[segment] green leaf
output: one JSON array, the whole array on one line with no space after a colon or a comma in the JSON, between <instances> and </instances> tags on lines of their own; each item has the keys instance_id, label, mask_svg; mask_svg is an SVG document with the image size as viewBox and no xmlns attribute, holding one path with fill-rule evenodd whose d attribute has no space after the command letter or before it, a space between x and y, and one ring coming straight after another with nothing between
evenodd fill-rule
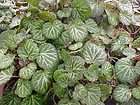
<instances>
[{"instance_id":1,"label":"green leaf","mask_svg":"<svg viewBox=\"0 0 140 105\"><path fill-rule=\"evenodd\" d=\"M29 64L25 67L21 69L20 70L19 74L20 78L25 79L31 79L32 76L35 72L37 68L36 64L35 63L31 63Z\"/></svg>"},{"instance_id":2,"label":"green leaf","mask_svg":"<svg viewBox=\"0 0 140 105\"><path fill-rule=\"evenodd\" d=\"M23 102L22 100L21 105L42 105L43 99L42 101L43 97L39 95L32 95L30 96L29 96L23 99Z\"/></svg>"},{"instance_id":3,"label":"green leaf","mask_svg":"<svg viewBox=\"0 0 140 105\"><path fill-rule=\"evenodd\" d=\"M132 93L133 97L139 100L140 100L140 87L137 87L132 89Z\"/></svg>"},{"instance_id":4,"label":"green leaf","mask_svg":"<svg viewBox=\"0 0 140 105\"><path fill-rule=\"evenodd\" d=\"M65 18L67 18L71 16L72 8L63 8L63 9L58 11L57 14L57 15L60 19Z\"/></svg>"},{"instance_id":5,"label":"green leaf","mask_svg":"<svg viewBox=\"0 0 140 105\"><path fill-rule=\"evenodd\" d=\"M98 2L97 0L87 0L88 4L89 4L92 11L92 17L95 17L93 18L98 17L99 17L103 15L104 13L104 6L103 1Z\"/></svg>"},{"instance_id":6,"label":"green leaf","mask_svg":"<svg viewBox=\"0 0 140 105\"><path fill-rule=\"evenodd\" d=\"M69 46L68 49L74 51L80 49L83 45L83 43L82 42L78 42L76 43L75 43Z\"/></svg>"},{"instance_id":7,"label":"green leaf","mask_svg":"<svg viewBox=\"0 0 140 105\"><path fill-rule=\"evenodd\" d=\"M120 17L120 20L123 24L128 25L130 25L132 22L132 17L131 16L133 15L126 13L128 12L121 12L119 13Z\"/></svg>"},{"instance_id":8,"label":"green leaf","mask_svg":"<svg viewBox=\"0 0 140 105\"><path fill-rule=\"evenodd\" d=\"M0 97L0 105L20 105L21 101L21 98L18 97L11 92L9 92L9 93L5 95Z\"/></svg>"},{"instance_id":9,"label":"green leaf","mask_svg":"<svg viewBox=\"0 0 140 105\"><path fill-rule=\"evenodd\" d=\"M0 39L1 45L0 43L0 48L4 48L15 49L19 43L23 40L23 36L19 35L21 34L16 34L16 31L14 30L9 30L2 32L0 35Z\"/></svg>"},{"instance_id":10,"label":"green leaf","mask_svg":"<svg viewBox=\"0 0 140 105\"><path fill-rule=\"evenodd\" d=\"M64 88L57 83L54 83L53 86L54 94L56 95L60 98L66 97L68 95L68 91L67 88Z\"/></svg>"},{"instance_id":11,"label":"green leaf","mask_svg":"<svg viewBox=\"0 0 140 105\"><path fill-rule=\"evenodd\" d=\"M111 25L115 26L118 25L119 21L119 11L115 9L106 9L106 12L108 17L108 21Z\"/></svg>"},{"instance_id":12,"label":"green leaf","mask_svg":"<svg viewBox=\"0 0 140 105\"><path fill-rule=\"evenodd\" d=\"M83 49L82 54L85 60L88 64L98 64L99 65L104 63L107 57L107 55L104 48L101 47L96 45L96 44L89 42L88 42L84 45Z\"/></svg>"},{"instance_id":13,"label":"green leaf","mask_svg":"<svg viewBox=\"0 0 140 105\"><path fill-rule=\"evenodd\" d=\"M19 79L17 82L16 90L15 91L15 95L16 93L19 97L23 98L28 96L31 95L32 91L32 89L31 82L27 80L25 80Z\"/></svg>"},{"instance_id":14,"label":"green leaf","mask_svg":"<svg viewBox=\"0 0 140 105\"><path fill-rule=\"evenodd\" d=\"M133 63L130 59L126 58L122 58L118 60L115 65L115 69L117 77L121 82L131 82L137 78L137 73L136 72L138 68L138 67L133 66Z\"/></svg>"},{"instance_id":15,"label":"green leaf","mask_svg":"<svg viewBox=\"0 0 140 105\"><path fill-rule=\"evenodd\" d=\"M133 41L132 46L135 48L139 48L140 46L140 37L139 37Z\"/></svg>"},{"instance_id":16,"label":"green leaf","mask_svg":"<svg viewBox=\"0 0 140 105\"><path fill-rule=\"evenodd\" d=\"M39 14L40 19L42 19L42 20L51 22L55 20L56 20L56 14L54 12L46 11L41 11Z\"/></svg>"},{"instance_id":17,"label":"green leaf","mask_svg":"<svg viewBox=\"0 0 140 105\"><path fill-rule=\"evenodd\" d=\"M12 64L14 60L15 56L10 54L5 55L0 53L0 69L4 69L7 68L12 65Z\"/></svg>"},{"instance_id":18,"label":"green leaf","mask_svg":"<svg viewBox=\"0 0 140 105\"><path fill-rule=\"evenodd\" d=\"M83 77L83 73L85 69L84 65L85 63L84 59L79 56L72 56L70 59L65 62L65 68L67 72L67 74L66 74L69 80L69 85L73 85L74 84Z\"/></svg>"},{"instance_id":19,"label":"green leaf","mask_svg":"<svg viewBox=\"0 0 140 105\"><path fill-rule=\"evenodd\" d=\"M37 92L41 94L45 94L43 93L47 92L50 82L50 76L48 72L46 71L40 71L42 70L38 71L33 75L31 82L32 82L33 89Z\"/></svg>"},{"instance_id":20,"label":"green leaf","mask_svg":"<svg viewBox=\"0 0 140 105\"><path fill-rule=\"evenodd\" d=\"M84 66L85 62L83 58L79 56L70 56L72 57L65 62L65 66L66 70L77 72L75 71L81 71L85 70Z\"/></svg>"},{"instance_id":21,"label":"green leaf","mask_svg":"<svg viewBox=\"0 0 140 105\"><path fill-rule=\"evenodd\" d=\"M2 48L1 50L0 48L0 53L3 54L5 54L6 53L8 49L6 48Z\"/></svg>"},{"instance_id":22,"label":"green leaf","mask_svg":"<svg viewBox=\"0 0 140 105\"><path fill-rule=\"evenodd\" d=\"M121 105L140 105L140 101L138 100L136 100L132 98L133 99L131 99L127 102L120 104Z\"/></svg>"},{"instance_id":23,"label":"green leaf","mask_svg":"<svg viewBox=\"0 0 140 105\"><path fill-rule=\"evenodd\" d=\"M56 20L52 22L48 22L43 25L43 32L47 39L56 39L60 36L62 32L64 27L62 23L60 22L62 21Z\"/></svg>"},{"instance_id":24,"label":"green leaf","mask_svg":"<svg viewBox=\"0 0 140 105\"><path fill-rule=\"evenodd\" d=\"M35 60L39 53L39 49L36 43L33 43L35 42L31 39L27 39L29 40L25 40L20 46L17 51L19 57L21 57L23 59Z\"/></svg>"},{"instance_id":25,"label":"green leaf","mask_svg":"<svg viewBox=\"0 0 140 105\"><path fill-rule=\"evenodd\" d=\"M38 7L40 0L26 0L27 2L28 3L33 6Z\"/></svg>"},{"instance_id":26,"label":"green leaf","mask_svg":"<svg viewBox=\"0 0 140 105\"><path fill-rule=\"evenodd\" d=\"M45 23L41 20L37 21L36 21L32 23L30 27L32 36L33 39L39 41L44 41L45 39L44 35L43 34L43 23Z\"/></svg>"},{"instance_id":27,"label":"green leaf","mask_svg":"<svg viewBox=\"0 0 140 105\"><path fill-rule=\"evenodd\" d=\"M61 59L65 62L67 62L71 57L70 53L64 49L63 48L60 52Z\"/></svg>"},{"instance_id":28,"label":"green leaf","mask_svg":"<svg viewBox=\"0 0 140 105\"><path fill-rule=\"evenodd\" d=\"M101 68L100 72L103 77L108 80L111 80L113 75L113 71L114 67L113 66L110 62L105 62L101 67Z\"/></svg>"},{"instance_id":29,"label":"green leaf","mask_svg":"<svg viewBox=\"0 0 140 105\"><path fill-rule=\"evenodd\" d=\"M56 48L51 44L50 43L46 43L39 46L39 54L36 61L37 61L38 64L41 68L51 70L49 69L53 69L53 66L54 68L57 64L58 60L58 56Z\"/></svg>"},{"instance_id":30,"label":"green leaf","mask_svg":"<svg viewBox=\"0 0 140 105\"><path fill-rule=\"evenodd\" d=\"M127 85L118 85L113 92L113 96L115 100L122 103L123 102L128 102L131 97L131 91Z\"/></svg>"},{"instance_id":31,"label":"green leaf","mask_svg":"<svg viewBox=\"0 0 140 105\"><path fill-rule=\"evenodd\" d=\"M74 20L74 22L68 27L68 31L71 39L75 41L82 41L87 37L88 33L87 28L86 28L84 23L82 21L77 19L78 20Z\"/></svg>"},{"instance_id":32,"label":"green leaf","mask_svg":"<svg viewBox=\"0 0 140 105\"><path fill-rule=\"evenodd\" d=\"M67 47L70 43L71 45L72 39L70 37L70 33L68 31L64 31L61 35L58 40L59 42L59 44L64 45L62 46Z\"/></svg>"},{"instance_id":33,"label":"green leaf","mask_svg":"<svg viewBox=\"0 0 140 105\"><path fill-rule=\"evenodd\" d=\"M5 83L10 80L10 79L12 76L14 72L14 67L12 65L11 67L4 70L1 70L0 73L0 85Z\"/></svg>"},{"instance_id":34,"label":"green leaf","mask_svg":"<svg viewBox=\"0 0 140 105\"><path fill-rule=\"evenodd\" d=\"M100 90L101 88L102 97L101 98L103 102L107 100L112 92L112 87L110 85L104 84L99 84Z\"/></svg>"},{"instance_id":35,"label":"green leaf","mask_svg":"<svg viewBox=\"0 0 140 105\"><path fill-rule=\"evenodd\" d=\"M75 88L73 95L74 99L81 102L82 104L89 105L93 105L94 104L95 105L100 102L101 94L101 92L100 87L99 87L94 84L90 84L85 87L84 86L80 84L81 85L77 85Z\"/></svg>"},{"instance_id":36,"label":"green leaf","mask_svg":"<svg viewBox=\"0 0 140 105\"><path fill-rule=\"evenodd\" d=\"M132 58L136 56L136 50L132 48L125 48L122 53L129 58Z\"/></svg>"},{"instance_id":37,"label":"green leaf","mask_svg":"<svg viewBox=\"0 0 140 105\"><path fill-rule=\"evenodd\" d=\"M92 19L89 19L85 21L85 25L86 23L85 27L87 27L87 28L90 33L99 33L100 30L99 29L96 22Z\"/></svg>"},{"instance_id":38,"label":"green leaf","mask_svg":"<svg viewBox=\"0 0 140 105\"><path fill-rule=\"evenodd\" d=\"M30 17L24 17L21 21L21 26L26 29L30 29L32 25L33 21Z\"/></svg>"},{"instance_id":39,"label":"green leaf","mask_svg":"<svg viewBox=\"0 0 140 105\"><path fill-rule=\"evenodd\" d=\"M56 70L53 75L53 77L57 84L59 84L59 86L63 87L61 88L66 88L67 87L69 83L68 78L66 74L67 71L62 69L63 70Z\"/></svg>"},{"instance_id":40,"label":"green leaf","mask_svg":"<svg viewBox=\"0 0 140 105\"><path fill-rule=\"evenodd\" d=\"M82 20L84 20L91 16L91 9L89 5L86 0L73 0L72 2L72 6L77 9L78 13L79 13Z\"/></svg>"},{"instance_id":41,"label":"green leaf","mask_svg":"<svg viewBox=\"0 0 140 105\"><path fill-rule=\"evenodd\" d=\"M119 35L118 39L114 40L114 43L112 45L112 51L123 51L126 46L127 48L127 45L131 43L133 39L134 38L131 38L129 33L127 32L119 32L120 37Z\"/></svg>"},{"instance_id":42,"label":"green leaf","mask_svg":"<svg viewBox=\"0 0 140 105\"><path fill-rule=\"evenodd\" d=\"M86 78L87 79L90 81L94 82L94 81L98 80L98 72L96 71L100 68L96 65L93 64L89 66L91 67L87 68L89 69L84 72L84 75Z\"/></svg>"},{"instance_id":43,"label":"green leaf","mask_svg":"<svg viewBox=\"0 0 140 105\"><path fill-rule=\"evenodd\" d=\"M80 103L74 100L65 99L61 99L58 104L59 105L80 105Z\"/></svg>"},{"instance_id":44,"label":"green leaf","mask_svg":"<svg viewBox=\"0 0 140 105\"><path fill-rule=\"evenodd\" d=\"M62 70L57 70L55 71L53 76L55 81L56 81L58 85L59 83L61 87L62 86L64 88L68 86L71 86L78 82L78 80L80 80L83 76L83 72L85 69L84 65L84 61L81 57L77 56L70 56L70 58L65 61L65 70L61 69Z\"/></svg>"}]
</instances>

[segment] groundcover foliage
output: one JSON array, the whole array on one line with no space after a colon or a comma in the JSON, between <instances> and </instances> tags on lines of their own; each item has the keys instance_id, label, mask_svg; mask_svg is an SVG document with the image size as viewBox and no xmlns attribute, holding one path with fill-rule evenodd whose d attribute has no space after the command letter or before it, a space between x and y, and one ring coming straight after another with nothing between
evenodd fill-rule
<instances>
[{"instance_id":1,"label":"groundcover foliage","mask_svg":"<svg viewBox=\"0 0 140 105\"><path fill-rule=\"evenodd\" d=\"M0 0L0 86L4 85L3 94L0 98L0 105L140 105L140 26L140 0Z\"/></svg>"}]
</instances>

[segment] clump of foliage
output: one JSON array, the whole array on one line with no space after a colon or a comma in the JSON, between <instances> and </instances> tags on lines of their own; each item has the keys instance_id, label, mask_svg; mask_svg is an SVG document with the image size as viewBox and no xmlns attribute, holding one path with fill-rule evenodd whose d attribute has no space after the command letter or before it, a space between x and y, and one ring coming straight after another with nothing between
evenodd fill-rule
<instances>
[{"instance_id":1,"label":"clump of foliage","mask_svg":"<svg viewBox=\"0 0 140 105\"><path fill-rule=\"evenodd\" d=\"M139 0L25 0L0 0L0 75L0 85L5 85L4 90L4 94L0 98L0 105L108 105L108 103L118 105L140 105L140 31L140 4Z\"/></svg>"}]
</instances>

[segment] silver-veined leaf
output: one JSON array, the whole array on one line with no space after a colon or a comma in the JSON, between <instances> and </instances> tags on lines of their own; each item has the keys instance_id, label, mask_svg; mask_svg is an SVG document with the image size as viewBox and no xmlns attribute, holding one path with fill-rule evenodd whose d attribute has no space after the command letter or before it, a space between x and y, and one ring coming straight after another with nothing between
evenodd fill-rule
<instances>
[{"instance_id":1,"label":"silver-veined leaf","mask_svg":"<svg viewBox=\"0 0 140 105\"><path fill-rule=\"evenodd\" d=\"M20 105L21 101L21 98L20 98L17 96L12 93L14 92L8 92L8 93L0 97L0 105Z\"/></svg>"},{"instance_id":2,"label":"silver-veined leaf","mask_svg":"<svg viewBox=\"0 0 140 105\"><path fill-rule=\"evenodd\" d=\"M71 16L72 8L63 8L63 10L59 10L57 13L57 15L60 19L65 18L67 18Z\"/></svg>"},{"instance_id":3,"label":"silver-veined leaf","mask_svg":"<svg viewBox=\"0 0 140 105\"><path fill-rule=\"evenodd\" d=\"M112 79L114 67L113 66L110 62L105 62L101 67L100 74L101 72L102 77L103 77L108 80L111 80Z\"/></svg>"},{"instance_id":4,"label":"silver-veined leaf","mask_svg":"<svg viewBox=\"0 0 140 105\"><path fill-rule=\"evenodd\" d=\"M125 31L123 32L119 32L120 37L119 35L118 39L115 39L113 44L112 45L112 51L123 51L126 46L127 48L127 45L131 43L133 40L133 38L131 38L129 33Z\"/></svg>"},{"instance_id":5,"label":"silver-veined leaf","mask_svg":"<svg viewBox=\"0 0 140 105\"><path fill-rule=\"evenodd\" d=\"M88 69L84 72L84 75L86 79L93 82L97 80L98 80L98 72L97 72L99 68L97 65L91 64L93 65L90 65Z\"/></svg>"},{"instance_id":6,"label":"silver-veined leaf","mask_svg":"<svg viewBox=\"0 0 140 105\"><path fill-rule=\"evenodd\" d=\"M31 81L32 83L33 89L37 92L41 94L44 94L48 89L50 81L50 77L48 72L46 71L39 70L41 71L37 71L33 76Z\"/></svg>"},{"instance_id":7,"label":"silver-veined leaf","mask_svg":"<svg viewBox=\"0 0 140 105\"><path fill-rule=\"evenodd\" d=\"M79 14L81 19L84 20L91 16L91 9L89 5L86 0L73 0L72 2L72 6L77 10Z\"/></svg>"},{"instance_id":8,"label":"silver-veined leaf","mask_svg":"<svg viewBox=\"0 0 140 105\"><path fill-rule=\"evenodd\" d=\"M15 95L16 93L19 97L23 98L28 96L31 95L32 91L32 89L31 82L27 80L19 79L17 82L16 90L15 91Z\"/></svg>"},{"instance_id":9,"label":"silver-veined leaf","mask_svg":"<svg viewBox=\"0 0 140 105\"><path fill-rule=\"evenodd\" d=\"M19 57L21 57L23 59L35 60L39 53L39 49L37 45L32 39L27 39L29 40L25 40L18 49L17 52Z\"/></svg>"},{"instance_id":10,"label":"silver-veined leaf","mask_svg":"<svg viewBox=\"0 0 140 105\"><path fill-rule=\"evenodd\" d=\"M14 67L12 65L11 67L4 70L1 70L0 73L0 85L5 83L10 80L10 79L12 76L14 72Z\"/></svg>"},{"instance_id":11,"label":"silver-veined leaf","mask_svg":"<svg viewBox=\"0 0 140 105\"><path fill-rule=\"evenodd\" d=\"M113 25L114 26L118 25L119 21L119 11L116 9L106 9L107 17L108 15L108 20L109 24Z\"/></svg>"},{"instance_id":12,"label":"silver-veined leaf","mask_svg":"<svg viewBox=\"0 0 140 105\"><path fill-rule=\"evenodd\" d=\"M59 44L61 44L65 47L67 47L70 43L71 45L72 39L70 37L70 33L68 31L64 31L61 35L58 40L59 40Z\"/></svg>"},{"instance_id":13,"label":"silver-veined leaf","mask_svg":"<svg viewBox=\"0 0 140 105\"><path fill-rule=\"evenodd\" d=\"M140 98L140 87L137 87L132 89L132 94L134 98L139 100Z\"/></svg>"},{"instance_id":14,"label":"silver-veined leaf","mask_svg":"<svg viewBox=\"0 0 140 105\"><path fill-rule=\"evenodd\" d=\"M104 63L107 57L107 55L104 48L101 47L96 45L96 44L89 42L88 42L84 45L83 49L82 54L86 62L90 64L96 64L100 65Z\"/></svg>"},{"instance_id":15,"label":"silver-veined leaf","mask_svg":"<svg viewBox=\"0 0 140 105\"><path fill-rule=\"evenodd\" d=\"M43 25L43 32L46 37L46 38L51 39L56 39L60 36L62 32L64 27L62 23L61 22L61 21L56 20L53 22L48 22Z\"/></svg>"},{"instance_id":16,"label":"silver-veined leaf","mask_svg":"<svg viewBox=\"0 0 140 105\"><path fill-rule=\"evenodd\" d=\"M78 42L76 43L75 43L69 46L68 49L74 51L80 49L83 45L83 43L82 42Z\"/></svg>"},{"instance_id":17,"label":"silver-veined leaf","mask_svg":"<svg viewBox=\"0 0 140 105\"><path fill-rule=\"evenodd\" d=\"M131 99L127 102L120 104L118 105L140 105L140 101L132 98L133 99Z\"/></svg>"},{"instance_id":18,"label":"silver-veined leaf","mask_svg":"<svg viewBox=\"0 0 140 105\"><path fill-rule=\"evenodd\" d=\"M66 74L66 71L62 69L63 70L56 70L53 75L53 77L57 84L59 84L59 86L63 87L61 88L66 88L68 86L69 82L68 78Z\"/></svg>"},{"instance_id":19,"label":"silver-veined leaf","mask_svg":"<svg viewBox=\"0 0 140 105\"><path fill-rule=\"evenodd\" d=\"M99 84L98 86L100 87L102 95L101 99L103 102L107 100L112 92L112 88L111 85L105 84Z\"/></svg>"},{"instance_id":20,"label":"silver-veined leaf","mask_svg":"<svg viewBox=\"0 0 140 105\"><path fill-rule=\"evenodd\" d=\"M37 61L38 64L41 68L46 69L51 69L56 66L58 60L58 56L56 48L51 44L50 43L46 43L39 46L39 54L36 61Z\"/></svg>"},{"instance_id":21,"label":"silver-veined leaf","mask_svg":"<svg viewBox=\"0 0 140 105\"><path fill-rule=\"evenodd\" d=\"M12 64L14 60L15 56L10 54L5 55L0 53L0 69L4 69L12 65Z\"/></svg>"},{"instance_id":22,"label":"silver-veined leaf","mask_svg":"<svg viewBox=\"0 0 140 105\"><path fill-rule=\"evenodd\" d=\"M18 33L17 35L15 30L7 30L9 31L5 31L0 34L0 39L1 45L0 43L0 48L4 48L15 49L19 43L23 40L24 37L19 34Z\"/></svg>"},{"instance_id":23,"label":"silver-veined leaf","mask_svg":"<svg viewBox=\"0 0 140 105\"><path fill-rule=\"evenodd\" d=\"M63 99L59 101L58 105L80 105L80 103L78 101L66 99Z\"/></svg>"},{"instance_id":24,"label":"silver-veined leaf","mask_svg":"<svg viewBox=\"0 0 140 105\"><path fill-rule=\"evenodd\" d=\"M37 68L37 67L35 63L31 63L29 64L25 67L21 69L20 70L19 74L20 78L27 79L31 79L32 76Z\"/></svg>"},{"instance_id":25,"label":"silver-veined leaf","mask_svg":"<svg viewBox=\"0 0 140 105\"><path fill-rule=\"evenodd\" d=\"M118 85L113 92L113 96L115 100L122 103L123 102L128 102L131 97L131 91L127 85Z\"/></svg>"},{"instance_id":26,"label":"silver-veined leaf","mask_svg":"<svg viewBox=\"0 0 140 105\"><path fill-rule=\"evenodd\" d=\"M33 39L37 41L44 41L45 39L44 35L43 34L43 23L45 22L41 21L36 21L32 23L30 27L32 36Z\"/></svg>"},{"instance_id":27,"label":"silver-veined leaf","mask_svg":"<svg viewBox=\"0 0 140 105\"><path fill-rule=\"evenodd\" d=\"M56 95L60 98L62 98L68 96L68 92L67 88L64 88L59 85L61 84L53 83L53 88L55 96Z\"/></svg>"},{"instance_id":28,"label":"silver-veined leaf","mask_svg":"<svg viewBox=\"0 0 140 105\"><path fill-rule=\"evenodd\" d=\"M69 81L69 85L73 85L74 84L83 77L83 73L85 69L84 65L85 63L84 59L79 56L71 56L70 59L68 59L65 63L65 68L67 72L66 74Z\"/></svg>"},{"instance_id":29,"label":"silver-veined leaf","mask_svg":"<svg viewBox=\"0 0 140 105\"><path fill-rule=\"evenodd\" d=\"M122 53L129 58L132 58L136 56L136 50L132 48L125 48Z\"/></svg>"},{"instance_id":30,"label":"silver-veined leaf","mask_svg":"<svg viewBox=\"0 0 140 105\"><path fill-rule=\"evenodd\" d=\"M89 19L85 21L85 27L87 27L88 31L91 33L99 33L100 31L100 29L98 27L96 22L92 19Z\"/></svg>"},{"instance_id":31,"label":"silver-veined leaf","mask_svg":"<svg viewBox=\"0 0 140 105\"><path fill-rule=\"evenodd\" d=\"M22 100L21 105L42 105L43 99L42 101L43 97L39 95L32 95L30 96L29 96L23 99L23 102Z\"/></svg>"},{"instance_id":32,"label":"silver-veined leaf","mask_svg":"<svg viewBox=\"0 0 140 105\"><path fill-rule=\"evenodd\" d=\"M82 41L87 37L88 33L87 28L86 28L84 23L82 21L78 19L74 20L74 22L68 27L68 31L70 35L70 38L73 40L78 41Z\"/></svg>"},{"instance_id":33,"label":"silver-veined leaf","mask_svg":"<svg viewBox=\"0 0 140 105\"><path fill-rule=\"evenodd\" d=\"M81 102L82 104L89 105L95 105L99 103L100 102L102 102L100 100L101 96L101 92L100 87L99 87L94 84L92 84L86 85L86 87L80 84L81 85L77 85L75 88L73 95L74 99Z\"/></svg>"},{"instance_id":34,"label":"silver-veined leaf","mask_svg":"<svg viewBox=\"0 0 140 105\"><path fill-rule=\"evenodd\" d=\"M133 63L130 59L126 58L122 58L118 60L115 65L115 69L117 77L121 82L131 82L137 78L137 73L136 72L138 68L138 67L133 66Z\"/></svg>"},{"instance_id":35,"label":"silver-veined leaf","mask_svg":"<svg viewBox=\"0 0 140 105\"><path fill-rule=\"evenodd\" d=\"M65 62L65 66L66 70L73 71L81 71L85 70L84 66L85 62L83 58L79 56L70 56L72 57Z\"/></svg>"}]
</instances>

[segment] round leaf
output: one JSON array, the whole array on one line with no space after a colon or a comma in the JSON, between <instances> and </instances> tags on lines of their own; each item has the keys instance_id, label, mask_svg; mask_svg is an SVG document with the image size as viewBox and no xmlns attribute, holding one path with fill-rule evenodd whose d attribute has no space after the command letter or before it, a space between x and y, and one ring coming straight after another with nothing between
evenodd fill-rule
<instances>
[{"instance_id":1,"label":"round leaf","mask_svg":"<svg viewBox=\"0 0 140 105\"><path fill-rule=\"evenodd\" d=\"M21 105L42 105L42 100L43 102L42 98L43 100L42 96L36 95L31 95L31 96L24 98L22 102L21 101Z\"/></svg>"},{"instance_id":2,"label":"round leaf","mask_svg":"<svg viewBox=\"0 0 140 105\"><path fill-rule=\"evenodd\" d=\"M84 22L86 23L85 27L87 27L88 31L91 33L99 33L100 29L98 27L96 23L93 19L89 19Z\"/></svg>"},{"instance_id":3,"label":"round leaf","mask_svg":"<svg viewBox=\"0 0 140 105\"><path fill-rule=\"evenodd\" d=\"M46 38L51 39L57 39L59 37L63 30L63 25L60 21L56 20L53 22L48 22L43 25L43 32L46 37Z\"/></svg>"},{"instance_id":4,"label":"round leaf","mask_svg":"<svg viewBox=\"0 0 140 105\"><path fill-rule=\"evenodd\" d=\"M129 101L129 100L131 97L131 91L128 86L124 85L118 85L113 92L113 96L116 101L121 102L125 102Z\"/></svg>"},{"instance_id":5,"label":"round leaf","mask_svg":"<svg viewBox=\"0 0 140 105\"><path fill-rule=\"evenodd\" d=\"M86 78L87 79L90 81L94 82L94 81L98 80L98 74L97 70L99 69L98 66L97 66L93 64L94 65L90 65L90 68L89 66L88 71L87 69L84 73L84 75Z\"/></svg>"},{"instance_id":6,"label":"round leaf","mask_svg":"<svg viewBox=\"0 0 140 105\"><path fill-rule=\"evenodd\" d=\"M101 47L96 45L93 43L88 42L88 43L85 44L83 49L82 54L86 62L90 64L98 64L99 65L104 63L107 57L107 55L103 47L102 49Z\"/></svg>"},{"instance_id":7,"label":"round leaf","mask_svg":"<svg viewBox=\"0 0 140 105\"><path fill-rule=\"evenodd\" d=\"M0 71L0 85L4 84L5 83L10 80L10 79L12 76L14 72L14 67L13 66L9 68L4 70Z\"/></svg>"},{"instance_id":8,"label":"round leaf","mask_svg":"<svg viewBox=\"0 0 140 105\"><path fill-rule=\"evenodd\" d=\"M15 56L10 54L5 55L0 53L0 69L4 69L12 65L12 64L14 60Z\"/></svg>"},{"instance_id":9,"label":"round leaf","mask_svg":"<svg viewBox=\"0 0 140 105\"><path fill-rule=\"evenodd\" d=\"M17 83L16 90L15 91L15 95L16 93L19 97L23 98L28 96L31 95L32 91L32 89L31 82L27 80L25 80L19 79Z\"/></svg>"},{"instance_id":10,"label":"round leaf","mask_svg":"<svg viewBox=\"0 0 140 105\"><path fill-rule=\"evenodd\" d=\"M138 88L134 88L133 87L132 92L133 97L139 100L140 100L140 87L136 87Z\"/></svg>"},{"instance_id":11,"label":"round leaf","mask_svg":"<svg viewBox=\"0 0 140 105\"><path fill-rule=\"evenodd\" d=\"M39 48L38 48L36 43L33 42L33 40L29 39L25 41L24 41L18 49L17 52L20 58L21 57L23 59L27 59L32 60L36 59L37 56L39 52Z\"/></svg>"},{"instance_id":12,"label":"round leaf","mask_svg":"<svg viewBox=\"0 0 140 105\"><path fill-rule=\"evenodd\" d=\"M56 48L51 44L47 43L40 45L39 48L40 51L36 61L37 61L38 64L41 68L46 69L51 69L56 66L58 60L58 56Z\"/></svg>"},{"instance_id":13,"label":"round leaf","mask_svg":"<svg viewBox=\"0 0 140 105\"><path fill-rule=\"evenodd\" d=\"M59 101L58 105L80 105L80 103L74 100L64 99L63 99Z\"/></svg>"},{"instance_id":14,"label":"round leaf","mask_svg":"<svg viewBox=\"0 0 140 105\"><path fill-rule=\"evenodd\" d=\"M50 80L49 81L50 78L49 73L46 71L40 71L42 70L38 71L33 75L31 82L32 82L33 89L37 92L43 94L47 91L49 86Z\"/></svg>"},{"instance_id":15,"label":"round leaf","mask_svg":"<svg viewBox=\"0 0 140 105\"><path fill-rule=\"evenodd\" d=\"M68 31L70 35L71 39L75 40L76 41L82 41L83 40L87 37L88 33L88 32L85 26L84 27L84 23L80 20L76 20L73 22L74 23L70 25L68 29Z\"/></svg>"},{"instance_id":16,"label":"round leaf","mask_svg":"<svg viewBox=\"0 0 140 105\"><path fill-rule=\"evenodd\" d=\"M26 65L28 66L21 69L20 70L19 74L20 78L27 79L31 79L32 76L37 68L36 64L32 63L28 64L30 65Z\"/></svg>"},{"instance_id":17,"label":"round leaf","mask_svg":"<svg viewBox=\"0 0 140 105\"><path fill-rule=\"evenodd\" d=\"M44 41L45 39L44 35L43 34L43 21L36 21L31 24L31 28L32 38L35 40L40 41Z\"/></svg>"},{"instance_id":18,"label":"round leaf","mask_svg":"<svg viewBox=\"0 0 140 105\"><path fill-rule=\"evenodd\" d=\"M115 69L117 77L121 82L131 82L136 79L137 76L136 71L137 70L135 66L133 66L133 63L130 59L126 58L122 58L118 60L115 65Z\"/></svg>"},{"instance_id":19,"label":"round leaf","mask_svg":"<svg viewBox=\"0 0 140 105\"><path fill-rule=\"evenodd\" d=\"M75 88L75 90L73 94L74 99L81 102L82 104L89 105L93 105L94 104L95 105L100 102L101 94L101 92L100 87L97 86L93 84L90 84L85 87L84 86L80 84L81 85L77 85Z\"/></svg>"}]
</instances>

